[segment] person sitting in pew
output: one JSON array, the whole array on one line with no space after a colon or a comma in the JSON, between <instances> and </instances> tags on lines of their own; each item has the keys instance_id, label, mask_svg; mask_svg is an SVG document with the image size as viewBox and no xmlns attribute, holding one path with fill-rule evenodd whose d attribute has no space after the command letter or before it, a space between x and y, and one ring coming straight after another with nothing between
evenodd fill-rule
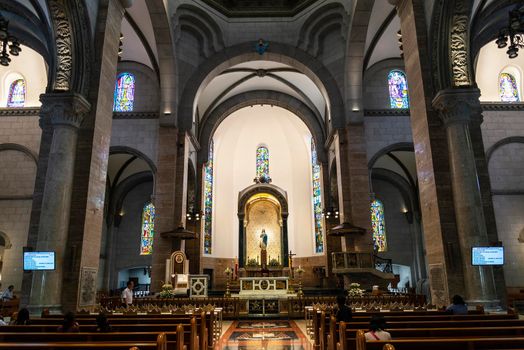
<instances>
[{"instance_id":1,"label":"person sitting in pew","mask_svg":"<svg viewBox=\"0 0 524 350\"><path fill-rule=\"evenodd\" d=\"M75 315L73 312L69 312L64 316L64 320L62 325L58 327L58 332L72 333L79 332L79 325L76 321Z\"/></svg>"},{"instance_id":2,"label":"person sitting in pew","mask_svg":"<svg viewBox=\"0 0 524 350\"><path fill-rule=\"evenodd\" d=\"M452 305L448 306L445 312L455 315L467 315L468 313L468 308L463 299L460 295L454 295L452 299Z\"/></svg>"},{"instance_id":3,"label":"person sitting in pew","mask_svg":"<svg viewBox=\"0 0 524 350\"><path fill-rule=\"evenodd\" d=\"M365 333L366 341L387 341L392 339L390 333L384 330L386 327L386 322L383 316L379 315L373 315L370 324L370 331Z\"/></svg>"},{"instance_id":4,"label":"person sitting in pew","mask_svg":"<svg viewBox=\"0 0 524 350\"><path fill-rule=\"evenodd\" d=\"M335 314L335 315L337 322L350 322L352 318L352 312L351 308L346 305L346 296L344 295L338 295L337 298L337 308Z\"/></svg>"},{"instance_id":5,"label":"person sitting in pew","mask_svg":"<svg viewBox=\"0 0 524 350\"><path fill-rule=\"evenodd\" d=\"M20 309L16 316L14 324L17 325L29 325L31 324L30 319L30 314L28 310L29 309L23 308L21 309Z\"/></svg>"},{"instance_id":6,"label":"person sitting in pew","mask_svg":"<svg viewBox=\"0 0 524 350\"><path fill-rule=\"evenodd\" d=\"M96 332L111 332L111 327L108 321L107 317L105 313L101 312L96 318L97 328L96 327Z\"/></svg>"},{"instance_id":7,"label":"person sitting in pew","mask_svg":"<svg viewBox=\"0 0 524 350\"><path fill-rule=\"evenodd\" d=\"M3 317L3 316L0 315L0 326L5 326L9 324L7 323L6 323Z\"/></svg>"},{"instance_id":8,"label":"person sitting in pew","mask_svg":"<svg viewBox=\"0 0 524 350\"><path fill-rule=\"evenodd\" d=\"M48 308L44 308L41 313L41 318L46 318L50 316L50 310Z\"/></svg>"}]
</instances>

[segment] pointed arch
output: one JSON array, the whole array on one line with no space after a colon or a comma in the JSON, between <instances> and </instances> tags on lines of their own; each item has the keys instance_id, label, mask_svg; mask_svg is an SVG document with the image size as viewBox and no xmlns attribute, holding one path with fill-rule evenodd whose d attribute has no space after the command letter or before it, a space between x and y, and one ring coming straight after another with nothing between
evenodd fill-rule
<instances>
[{"instance_id":1,"label":"pointed arch","mask_svg":"<svg viewBox=\"0 0 524 350\"><path fill-rule=\"evenodd\" d=\"M134 104L135 80L135 76L131 73L125 72L118 75L115 85L114 96L114 101L113 112L132 112Z\"/></svg>"},{"instance_id":2,"label":"pointed arch","mask_svg":"<svg viewBox=\"0 0 524 350\"><path fill-rule=\"evenodd\" d=\"M381 252L387 251L387 243L385 222L384 215L384 206L382 202L378 199L374 199L371 203L370 211L371 215L372 231L374 246L376 251Z\"/></svg>"},{"instance_id":3,"label":"pointed arch","mask_svg":"<svg viewBox=\"0 0 524 350\"><path fill-rule=\"evenodd\" d=\"M153 248L154 228L155 210L155 206L149 201L144 207L142 213L142 224L140 246L140 255L151 255Z\"/></svg>"},{"instance_id":4,"label":"pointed arch","mask_svg":"<svg viewBox=\"0 0 524 350\"><path fill-rule=\"evenodd\" d=\"M388 82L390 102L390 107L394 109L405 109L409 108L409 104L408 89L407 79L405 73L397 69L389 71L388 78Z\"/></svg>"}]
</instances>

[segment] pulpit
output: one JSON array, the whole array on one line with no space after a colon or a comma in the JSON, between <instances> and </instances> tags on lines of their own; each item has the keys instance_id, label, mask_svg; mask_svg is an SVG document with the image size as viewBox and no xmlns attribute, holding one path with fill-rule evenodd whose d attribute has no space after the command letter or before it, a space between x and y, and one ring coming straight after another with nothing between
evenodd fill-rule
<instances>
[{"instance_id":1,"label":"pulpit","mask_svg":"<svg viewBox=\"0 0 524 350\"><path fill-rule=\"evenodd\" d=\"M171 258L166 260L166 281L171 281L175 295L187 295L189 287L189 260L187 260L185 253L182 251L176 251L172 253Z\"/></svg>"}]
</instances>

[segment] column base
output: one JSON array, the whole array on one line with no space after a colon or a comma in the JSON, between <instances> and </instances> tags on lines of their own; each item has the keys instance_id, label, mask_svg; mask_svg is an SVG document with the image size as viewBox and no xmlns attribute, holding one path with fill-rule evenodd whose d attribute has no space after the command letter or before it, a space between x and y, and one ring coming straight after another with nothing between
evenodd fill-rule
<instances>
[{"instance_id":1,"label":"column base","mask_svg":"<svg viewBox=\"0 0 524 350\"><path fill-rule=\"evenodd\" d=\"M465 300L466 304L469 306L477 306L481 305L483 306L485 311L488 312L504 311L505 310L501 304L500 305L500 300L486 300L478 299L476 300Z\"/></svg>"},{"instance_id":2,"label":"column base","mask_svg":"<svg viewBox=\"0 0 524 350\"><path fill-rule=\"evenodd\" d=\"M48 309L51 315L52 314L57 314L61 315L63 313L62 310L62 305L30 305L26 307L29 311L31 315L35 315L39 317L44 309Z\"/></svg>"}]
</instances>

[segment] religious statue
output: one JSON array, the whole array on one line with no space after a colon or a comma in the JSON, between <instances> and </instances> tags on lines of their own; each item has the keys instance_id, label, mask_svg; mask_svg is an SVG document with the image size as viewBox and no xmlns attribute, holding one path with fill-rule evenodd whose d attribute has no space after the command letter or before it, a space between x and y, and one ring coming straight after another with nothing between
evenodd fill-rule
<instances>
[{"instance_id":1,"label":"religious statue","mask_svg":"<svg viewBox=\"0 0 524 350\"><path fill-rule=\"evenodd\" d=\"M267 267L267 251L266 251L268 243L268 237L266 233L265 234L265 229L262 229L262 231L260 235L260 239L259 246L261 250L261 255L260 253L261 259L261 266L264 271Z\"/></svg>"},{"instance_id":2,"label":"religious statue","mask_svg":"<svg viewBox=\"0 0 524 350\"><path fill-rule=\"evenodd\" d=\"M265 229L262 229L262 233L260 235L260 241L259 246L262 250L266 250L267 248L268 241L268 237L266 233L265 234Z\"/></svg>"}]
</instances>

